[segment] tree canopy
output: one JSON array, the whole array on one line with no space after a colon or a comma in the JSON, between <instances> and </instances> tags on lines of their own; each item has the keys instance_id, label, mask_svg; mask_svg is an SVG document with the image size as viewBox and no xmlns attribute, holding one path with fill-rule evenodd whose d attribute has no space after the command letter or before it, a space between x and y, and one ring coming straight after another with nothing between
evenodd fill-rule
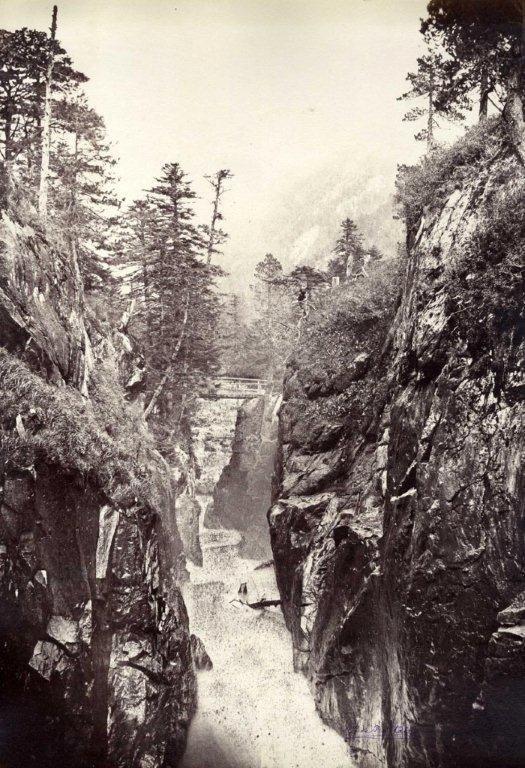
<instances>
[{"instance_id":1,"label":"tree canopy","mask_svg":"<svg viewBox=\"0 0 525 768\"><path fill-rule=\"evenodd\" d=\"M8 176L21 166L30 180L33 180L35 161L41 153L42 124L45 90L45 78L50 56L54 57L53 93L59 96L67 94L87 80L86 76L74 69L70 58L58 41L49 39L45 32L23 28L12 32L0 30L0 140L3 174L3 187L2 202L4 206L9 182Z\"/></svg>"},{"instance_id":2,"label":"tree canopy","mask_svg":"<svg viewBox=\"0 0 525 768\"><path fill-rule=\"evenodd\" d=\"M427 106L417 106L407 114L406 119L413 120L426 116L427 124L415 137L427 140L432 147L439 117L456 120L464 117L465 111L471 109L476 98L480 120L487 118L490 103L496 111L501 111L514 91L523 99L525 81L524 77L523 24L525 11L520 0L429 0L427 17L422 21L421 30L429 52L419 59L417 71L408 75L411 88L402 98L424 98Z\"/></svg>"}]
</instances>

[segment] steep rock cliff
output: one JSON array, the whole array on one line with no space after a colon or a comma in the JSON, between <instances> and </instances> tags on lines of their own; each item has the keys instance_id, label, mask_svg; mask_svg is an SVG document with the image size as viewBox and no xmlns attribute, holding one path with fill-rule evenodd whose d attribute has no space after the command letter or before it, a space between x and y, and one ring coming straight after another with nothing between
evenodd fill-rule
<instances>
[{"instance_id":1,"label":"steep rock cliff","mask_svg":"<svg viewBox=\"0 0 525 768\"><path fill-rule=\"evenodd\" d=\"M85 305L78 269L64 246L41 229L3 216L0 233L0 429L0 678L0 706L3 728L1 761L10 766L175 766L183 753L188 723L195 706L195 684L186 611L176 583L184 571L182 549L175 519L172 486L168 468L155 451L138 410L126 404L119 382L118 361L131 350L121 347L123 333L109 335Z\"/></svg>"},{"instance_id":2,"label":"steep rock cliff","mask_svg":"<svg viewBox=\"0 0 525 768\"><path fill-rule=\"evenodd\" d=\"M409 254L400 303L390 327L365 311L347 336L344 366L333 372L311 364L308 335L289 370L280 417L280 474L270 521L277 576L297 667L308 675L320 714L346 737L360 766L402 768L521 766L525 747L521 724L525 715L525 641L523 521L523 332L524 172L497 128L434 161L433 175L419 180L409 219Z\"/></svg>"},{"instance_id":3,"label":"steep rock cliff","mask_svg":"<svg viewBox=\"0 0 525 768\"><path fill-rule=\"evenodd\" d=\"M271 501L271 489L277 438L277 422L273 415L276 399L262 396L245 401L238 410L230 461L224 468L213 492L213 503L208 509L205 520L207 527L234 529L243 535L240 551L246 556L258 558L271 556L267 514Z\"/></svg>"},{"instance_id":4,"label":"steep rock cliff","mask_svg":"<svg viewBox=\"0 0 525 768\"><path fill-rule=\"evenodd\" d=\"M206 503L212 495L214 488L220 477L222 471L230 456L235 433L235 428L238 409L242 405L243 399L212 397L202 398L198 401L196 412L192 421L192 449L195 457L196 473L196 493Z\"/></svg>"},{"instance_id":5,"label":"steep rock cliff","mask_svg":"<svg viewBox=\"0 0 525 768\"><path fill-rule=\"evenodd\" d=\"M196 411L192 419L191 440L192 461L194 469L192 489L188 501L188 511L193 505L192 527L201 547L200 536L203 527L213 527L213 523L209 521L210 511L213 505L213 492L224 468L230 459L238 409L243 401L237 398L220 398L211 393L209 397L201 397L197 402ZM201 552L199 561L192 557L192 561L202 565L203 556Z\"/></svg>"},{"instance_id":6,"label":"steep rock cliff","mask_svg":"<svg viewBox=\"0 0 525 768\"><path fill-rule=\"evenodd\" d=\"M176 513L177 525L180 535L184 552L187 558L197 565L202 565L202 551L200 539L200 529L201 507L198 500L196 485L196 460L191 450L184 450L180 445L175 448L175 463L172 469L177 499L176 506Z\"/></svg>"}]
</instances>

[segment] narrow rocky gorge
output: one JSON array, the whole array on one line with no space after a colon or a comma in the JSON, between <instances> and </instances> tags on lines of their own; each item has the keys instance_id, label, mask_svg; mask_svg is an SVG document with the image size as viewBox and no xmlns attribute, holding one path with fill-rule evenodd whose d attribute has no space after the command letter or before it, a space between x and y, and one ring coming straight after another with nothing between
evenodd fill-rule
<instances>
[{"instance_id":1,"label":"narrow rocky gorge","mask_svg":"<svg viewBox=\"0 0 525 768\"><path fill-rule=\"evenodd\" d=\"M222 470L213 491L213 501L208 507L204 520L206 527L233 529L242 534L241 552L245 557L258 558L271 556L266 514L271 502L271 492L277 437L277 420L276 415L280 402L280 395L267 395L246 400L238 409L230 460Z\"/></svg>"},{"instance_id":2,"label":"narrow rocky gorge","mask_svg":"<svg viewBox=\"0 0 525 768\"><path fill-rule=\"evenodd\" d=\"M89 1L60 5L12 0L3 4L0 31L0 768L524 768L525 764L525 303L525 0L401 0L389 3L255 0Z\"/></svg>"},{"instance_id":3,"label":"narrow rocky gorge","mask_svg":"<svg viewBox=\"0 0 525 768\"><path fill-rule=\"evenodd\" d=\"M373 768L519 767L523 759L525 626L523 524L523 230L511 222L522 215L523 169L497 126L485 129L482 143L474 137L461 156L437 168L441 176L414 193L408 224L408 257L401 296L390 322L373 315L364 301L346 344L348 359L338 372L327 357L325 367L311 362L312 339L306 337L289 366L280 418L278 483L269 517L278 584L293 645L295 666L308 676L319 714L345 737L359 766ZM335 409L343 397L344 413Z\"/></svg>"},{"instance_id":4,"label":"narrow rocky gorge","mask_svg":"<svg viewBox=\"0 0 525 768\"><path fill-rule=\"evenodd\" d=\"M295 764L305 768L317 768L320 760L331 766L350 765L346 743L318 718L305 680L294 672L290 645L279 602L272 566L268 564L269 536L266 514L271 488L275 439L277 396L262 396L238 400L230 398L202 400L195 425L194 442L199 476L197 498L203 506L201 525L202 563L189 562L190 579L182 586L192 629L202 640L210 658L209 664L198 671L199 695L198 709L192 722L182 768L277 768Z\"/></svg>"},{"instance_id":5,"label":"narrow rocky gorge","mask_svg":"<svg viewBox=\"0 0 525 768\"><path fill-rule=\"evenodd\" d=\"M201 699L184 766L202 765L202 751L210 748L214 766L250 765L260 758L276 768L286 759L291 723L281 733L273 719L279 689L289 692L291 711L309 710L287 655L281 610L292 640L293 668L307 676L318 713L345 741L321 732L332 753L364 767L478 766L520 765L524 639L523 506L523 330L512 238L494 261L489 277L475 250L486 246L495 228L507 226L501 210L522 194L521 170L496 129L490 144L474 151L460 177L444 176L410 225L403 288L389 315L375 312L366 293L350 325L342 329L340 359L328 348L325 367L305 329L290 361L282 395L220 398L212 389L198 401L188 452L179 448L172 468L156 451L139 403L141 360L126 332L125 316L115 331L85 303L79 274L64 245L33 224L5 216L2 223L1 354L2 420L1 592L5 609L1 626L3 691L1 703L12 766L135 765L176 766L184 754L189 724L197 709L196 666L200 671ZM238 587L257 582L256 569L271 556L270 536L279 591L262 595L268 610L251 609ZM257 718L243 735L234 734L233 723L254 664L261 670ZM502 280L503 325L496 305L487 303L483 285ZM307 740L303 745L303 765L315 765L321 749ZM20 720L33 722L31 733L20 739ZM271 737L258 743L261 721ZM262 631L263 645L254 647L254 635Z\"/></svg>"},{"instance_id":6,"label":"narrow rocky gorge","mask_svg":"<svg viewBox=\"0 0 525 768\"><path fill-rule=\"evenodd\" d=\"M522 172L497 126L491 126L481 146L475 139L460 173L447 166L424 202L413 199L402 288L388 313L375 311L377 288L363 289L350 323L339 328L338 353L305 328L289 363L282 396L269 392L256 397L221 397L211 388L198 400L188 449L178 447L173 467L161 457L144 422L140 391L142 360L127 333L127 317L112 325L85 302L77 266L66 245L32 222L3 215L2 249L0 386L2 395L0 549L2 710L10 766L176 766L182 761L191 720L197 712L183 766L203 768L202 753L210 750L209 766L280 765L287 760L292 721L274 722L282 690L297 718L310 707L291 668L306 675L318 713L342 740L308 714L310 737L302 745L303 766L336 759L365 768L454 768L519 766L522 752L525 583L523 552L523 323L515 237L505 212L523 198ZM256 572L273 555L279 595ZM257 716L237 732L234 720L247 700ZM508 239L489 261L481 254L503 230ZM250 699L250 673L257 666L259 699ZM196 667L200 672L200 703L197 711ZM28 721L32 732L22 735L19 723ZM487 297L486 283L496 287L495 298ZM264 590L249 605L251 588ZM282 617L292 637L289 649Z\"/></svg>"}]
</instances>

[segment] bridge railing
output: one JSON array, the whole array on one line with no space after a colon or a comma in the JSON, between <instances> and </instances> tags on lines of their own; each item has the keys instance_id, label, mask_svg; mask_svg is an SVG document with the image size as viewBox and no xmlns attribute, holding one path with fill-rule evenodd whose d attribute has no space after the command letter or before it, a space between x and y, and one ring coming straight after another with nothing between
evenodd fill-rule
<instances>
[{"instance_id":1,"label":"bridge railing","mask_svg":"<svg viewBox=\"0 0 525 768\"><path fill-rule=\"evenodd\" d=\"M271 380L250 378L232 377L223 376L221 377L216 377L213 382L216 388L221 391L236 392L245 392L259 394L267 392L271 385Z\"/></svg>"},{"instance_id":2,"label":"bridge railing","mask_svg":"<svg viewBox=\"0 0 525 768\"><path fill-rule=\"evenodd\" d=\"M242 377L219 376L209 380L200 393L200 396L206 398L229 398L244 399L261 395L270 395L272 391L272 381L267 379L261 379Z\"/></svg>"}]
</instances>

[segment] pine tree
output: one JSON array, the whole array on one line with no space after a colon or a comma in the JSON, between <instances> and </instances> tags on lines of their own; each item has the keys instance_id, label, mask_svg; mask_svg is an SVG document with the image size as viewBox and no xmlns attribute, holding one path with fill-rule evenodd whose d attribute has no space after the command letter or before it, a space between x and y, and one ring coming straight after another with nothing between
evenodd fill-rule
<instances>
[{"instance_id":1,"label":"pine tree","mask_svg":"<svg viewBox=\"0 0 525 768\"><path fill-rule=\"evenodd\" d=\"M38 202L38 209L41 216L45 218L47 214L48 176L49 172L50 152L51 128L53 72L55 63L55 51L57 24L57 16L58 10L56 5L53 5L52 19L48 49L47 63L44 81L43 119L41 137L41 157Z\"/></svg>"},{"instance_id":2,"label":"pine tree","mask_svg":"<svg viewBox=\"0 0 525 768\"><path fill-rule=\"evenodd\" d=\"M145 411L146 418L155 412L172 416L177 401L181 402L180 392L187 390L188 380L198 381L216 368L217 358L215 328L217 323L218 301L213 282L221 270L204 263L205 246L198 228L193 222L194 212L191 204L196 196L178 163L170 163L163 167L161 176L151 191L148 200L148 233L140 248L146 248L147 288L144 305L149 334L149 345L145 351L151 376L150 396Z\"/></svg>"},{"instance_id":3,"label":"pine tree","mask_svg":"<svg viewBox=\"0 0 525 768\"><path fill-rule=\"evenodd\" d=\"M119 222L120 227L119 246L120 265L126 272L131 289L131 294L141 304L143 318L145 316L144 308L147 302L150 291L150 263L156 240L156 225L157 219L155 207L149 199L137 199L125 211ZM146 340L149 344L149 331L146 331Z\"/></svg>"},{"instance_id":4,"label":"pine tree","mask_svg":"<svg viewBox=\"0 0 525 768\"><path fill-rule=\"evenodd\" d=\"M461 110L469 107L469 102L465 89L456 84L455 99L445 99L443 94L448 92L445 84L449 82L456 64L451 61L447 61L435 50L427 55L419 58L417 72L408 74L407 79L411 86L410 90L401 96L399 100L409 100L418 99L425 103L416 106L408 111L404 117L405 121L413 122L425 117L425 127L415 134L415 139L419 141L426 141L428 150L432 149L436 144L435 134L439 126L438 115L453 121L462 120L464 115Z\"/></svg>"},{"instance_id":5,"label":"pine tree","mask_svg":"<svg viewBox=\"0 0 525 768\"><path fill-rule=\"evenodd\" d=\"M56 40L51 41L44 32L24 28L13 32L0 31L0 118L1 176L0 203L4 208L8 203L11 180L17 171L19 176L36 186L39 180L35 178L35 168L41 157L42 126L45 98L45 80L51 55L54 61L51 94L86 81L86 77L72 68L71 60Z\"/></svg>"},{"instance_id":6,"label":"pine tree","mask_svg":"<svg viewBox=\"0 0 525 768\"><path fill-rule=\"evenodd\" d=\"M342 280L358 276L362 271L364 260L364 253L362 237L354 221L348 217L341 222L341 233L334 248L335 257L329 262L328 269L329 275L338 277Z\"/></svg>"},{"instance_id":7,"label":"pine tree","mask_svg":"<svg viewBox=\"0 0 525 768\"><path fill-rule=\"evenodd\" d=\"M382 252L374 245L369 249L368 253L369 261L373 263L382 260L384 257Z\"/></svg>"},{"instance_id":8,"label":"pine tree","mask_svg":"<svg viewBox=\"0 0 525 768\"><path fill-rule=\"evenodd\" d=\"M267 253L262 261L257 264L255 268L254 275L255 281L254 286L254 294L257 305L259 314L264 318L269 327L272 322L272 317L277 309L276 304L284 282L284 276L282 264L273 254Z\"/></svg>"},{"instance_id":9,"label":"pine tree","mask_svg":"<svg viewBox=\"0 0 525 768\"><path fill-rule=\"evenodd\" d=\"M246 351L245 347L246 325L245 313L241 297L237 294L220 294L220 309L217 333L221 370L228 375L243 376L250 376L243 368Z\"/></svg>"},{"instance_id":10,"label":"pine tree","mask_svg":"<svg viewBox=\"0 0 525 768\"><path fill-rule=\"evenodd\" d=\"M55 105L52 126L53 142L51 146L51 192L52 216L62 227L78 260L86 291L101 290L110 279L109 267L114 249L112 223L119 204L114 188L113 170L116 163L106 139L104 121L88 104L84 94L77 92L58 100Z\"/></svg>"},{"instance_id":11,"label":"pine tree","mask_svg":"<svg viewBox=\"0 0 525 768\"><path fill-rule=\"evenodd\" d=\"M266 378L277 380L283 376L285 362L290 351L293 340L293 329L297 322L294 311L297 305L288 277L284 274L281 262L269 252L262 261L256 264L253 287L256 317L249 329L250 342L257 351L258 365L264 369Z\"/></svg>"},{"instance_id":12,"label":"pine tree","mask_svg":"<svg viewBox=\"0 0 525 768\"><path fill-rule=\"evenodd\" d=\"M479 118L486 119L489 101L498 106L491 96L503 103L513 88L512 83L521 80L521 85L517 90L523 92L525 80L520 72L525 56L522 31L525 8L521 0L430 0L428 7L428 17L423 21L421 29L429 46L441 51L439 77L441 84L436 94L436 109L443 113L456 110L462 111L472 105L473 94L477 94L479 101Z\"/></svg>"}]
</instances>

